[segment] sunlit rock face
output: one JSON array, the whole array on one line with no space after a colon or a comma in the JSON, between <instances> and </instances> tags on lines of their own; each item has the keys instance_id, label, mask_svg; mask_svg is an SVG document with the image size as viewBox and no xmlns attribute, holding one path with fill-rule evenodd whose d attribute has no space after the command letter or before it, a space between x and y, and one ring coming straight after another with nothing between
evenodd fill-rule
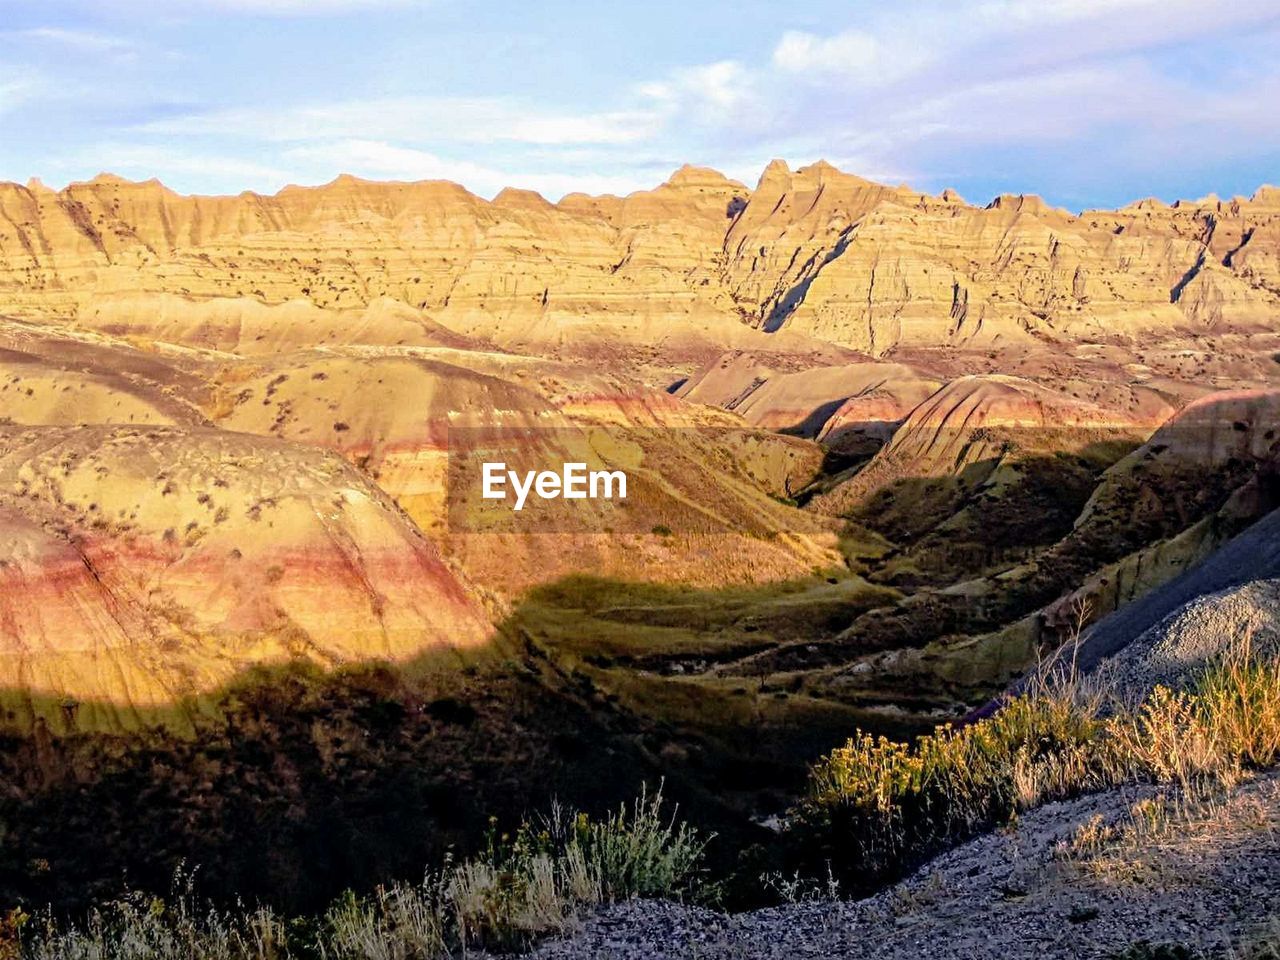
<instances>
[{"instance_id":1,"label":"sunlit rock face","mask_svg":"<svg viewBox=\"0 0 1280 960\"><path fill-rule=\"evenodd\" d=\"M867 181L821 163L794 171L775 161L752 188L704 168L684 167L659 187L625 197L570 195L555 203L518 189L484 200L451 183L376 183L349 178L265 196L190 197L105 175L61 190L0 183L0 664L14 719L127 726L224 683L247 666L302 656L330 667L359 660L454 662L490 646L528 589L577 574L713 588L793 581L840 567L842 523L872 506L888 518L878 537L938 515L926 556L907 541L875 542L886 584L935 584L978 552L983 568L1008 560L995 512L1029 552L1071 526L1140 513L1143 470L1179 459L1236 480L1271 456L1280 335L1280 192L1265 187L1252 197L1068 213L1031 196L1001 196L986 206ZM548 431L548 456L587 445L638 471L627 526L481 536L447 522L449 432L466 429ZM1071 504L1037 527L1057 454L1076 456ZM1070 554L1086 574L1105 561L1092 545ZM1105 466L1148 439L1141 461L1122 460L1091 490Z\"/></svg>"},{"instance_id":2,"label":"sunlit rock face","mask_svg":"<svg viewBox=\"0 0 1280 960\"><path fill-rule=\"evenodd\" d=\"M386 496L340 458L315 450L210 428L108 427L6 429L0 437L0 521L4 527L0 629L0 688L26 693L27 708L38 714L59 696L94 702L90 710L146 712L210 690L253 663L303 656L331 665L371 658L403 662L480 645L488 636L488 625L470 589Z\"/></svg>"},{"instance_id":3,"label":"sunlit rock face","mask_svg":"<svg viewBox=\"0 0 1280 960\"><path fill-rule=\"evenodd\" d=\"M490 203L449 182L375 183L344 177L318 188L290 187L273 196L183 197L160 185L105 176L55 192L38 184L0 186L0 281L10 313L74 318L98 330L261 352L303 342L432 343L450 330L519 348L571 354L642 346L702 358L715 345L759 347L798 333L880 356L903 345L1033 347L1034 343L1268 325L1280 301L1280 204L1275 187L1225 202L1214 197L1167 206L1154 201L1074 215L1029 196L1000 196L985 207L870 182L820 163L794 171L775 161L753 190L704 168L684 168L658 188L623 198L570 195L555 205L528 191L505 190Z\"/></svg>"}]
</instances>

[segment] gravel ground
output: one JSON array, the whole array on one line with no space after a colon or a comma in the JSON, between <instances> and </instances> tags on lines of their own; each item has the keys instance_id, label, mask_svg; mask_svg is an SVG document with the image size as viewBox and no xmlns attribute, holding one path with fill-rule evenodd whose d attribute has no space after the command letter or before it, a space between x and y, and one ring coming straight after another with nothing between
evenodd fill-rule
<instances>
[{"instance_id":1,"label":"gravel ground","mask_svg":"<svg viewBox=\"0 0 1280 960\"><path fill-rule=\"evenodd\" d=\"M1280 580L1258 580L1198 598L1188 603L1139 636L1113 656L1103 661L1098 668L1099 681L1113 689L1123 698L1138 700L1157 683L1178 687L1226 651L1231 643L1248 643L1255 655L1274 655L1280 651Z\"/></svg>"},{"instance_id":2,"label":"gravel ground","mask_svg":"<svg viewBox=\"0 0 1280 960\"><path fill-rule=\"evenodd\" d=\"M1087 630L1079 659L1080 667L1090 670L1102 659L1114 655L1143 633L1158 626L1166 617L1212 593L1225 592L1248 582L1280 578L1280 509L1277 509L1174 579L1150 591L1103 618Z\"/></svg>"},{"instance_id":3,"label":"gravel ground","mask_svg":"<svg viewBox=\"0 0 1280 960\"><path fill-rule=\"evenodd\" d=\"M937 859L908 880L870 899L852 903L813 902L735 915L664 902L634 901L600 909L572 937L542 944L532 955L540 960L603 958L631 960L825 957L959 960L973 958L1068 960L1109 956L1137 942L1177 943L1218 956L1280 910L1280 773L1245 783L1229 799L1181 819L1176 827L1139 840L1113 841L1084 861L1062 857L1061 844L1097 815L1106 823L1125 825L1134 802L1154 796L1152 788L1130 788L1045 806L1023 816L1015 827L983 836Z\"/></svg>"}]
</instances>

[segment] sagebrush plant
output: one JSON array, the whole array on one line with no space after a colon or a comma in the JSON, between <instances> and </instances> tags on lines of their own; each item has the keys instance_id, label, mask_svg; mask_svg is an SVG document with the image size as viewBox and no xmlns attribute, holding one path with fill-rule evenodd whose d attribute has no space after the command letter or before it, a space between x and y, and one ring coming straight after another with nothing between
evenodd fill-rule
<instances>
[{"instance_id":1,"label":"sagebrush plant","mask_svg":"<svg viewBox=\"0 0 1280 960\"><path fill-rule=\"evenodd\" d=\"M37 960L279 960L315 956L325 960L419 960L451 956L472 946L509 948L525 946L538 936L564 930L585 906L638 896L677 897L696 892L706 840L692 828L677 821L675 809L666 814L661 787L599 820L555 808L548 817L526 822L512 835L493 834L484 853L462 862L449 862L419 883L392 883L363 898L349 892L331 905L316 925L287 924L268 909L223 911L202 905L195 896L193 874L180 873L167 900L134 892L95 910L80 924L59 923L52 917L10 916L15 956Z\"/></svg>"},{"instance_id":2,"label":"sagebrush plant","mask_svg":"<svg viewBox=\"0 0 1280 960\"><path fill-rule=\"evenodd\" d=\"M1110 770L1093 762L1096 743L1104 724L1095 713L1080 710L1072 699L1038 694L1012 700L994 716L960 729L941 729L909 745L861 733L818 763L812 772L809 791L792 823L792 830L810 858L817 857L840 875L856 871L866 883L972 834L976 829L1074 788L1111 783Z\"/></svg>"},{"instance_id":3,"label":"sagebrush plant","mask_svg":"<svg viewBox=\"0 0 1280 960\"><path fill-rule=\"evenodd\" d=\"M856 889L876 884L985 827L1001 823L1040 803L1132 780L1172 783L1188 789L1234 784L1244 770L1267 768L1280 762L1280 659L1254 657L1246 642L1195 678L1186 691L1157 687L1135 708L1109 704L1080 683L1073 668L1011 700L992 716L958 729L940 728L908 745L860 733L814 766L807 794L795 812L789 831L802 866L818 875L828 869Z\"/></svg>"},{"instance_id":4,"label":"sagebrush plant","mask_svg":"<svg viewBox=\"0 0 1280 960\"><path fill-rule=\"evenodd\" d=\"M1172 691L1160 685L1136 709L1120 713L1108 721L1108 732L1128 771L1159 781L1195 788L1200 780L1230 781L1244 769L1264 769L1280 762L1280 657L1257 658L1244 643L1198 677L1188 691Z\"/></svg>"},{"instance_id":5,"label":"sagebrush plant","mask_svg":"<svg viewBox=\"0 0 1280 960\"><path fill-rule=\"evenodd\" d=\"M644 791L629 808L625 805L604 820L594 821L582 815L561 822L555 837L567 852L576 852L590 876L590 882L598 884L605 900L611 900L658 895L682 891L694 880L706 844L691 826L663 816L661 790L650 796Z\"/></svg>"}]
</instances>

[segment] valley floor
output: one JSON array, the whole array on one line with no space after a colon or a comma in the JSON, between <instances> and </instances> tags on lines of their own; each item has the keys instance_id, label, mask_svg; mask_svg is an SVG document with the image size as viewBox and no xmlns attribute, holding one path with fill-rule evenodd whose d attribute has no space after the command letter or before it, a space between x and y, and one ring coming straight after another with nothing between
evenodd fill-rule
<instances>
[{"instance_id":1,"label":"valley floor","mask_svg":"<svg viewBox=\"0 0 1280 960\"><path fill-rule=\"evenodd\" d=\"M532 955L540 960L628 960L824 957L906 960L914 958L1076 960L1080 958L1255 956L1233 952L1259 935L1276 936L1277 898L1280 894L1280 772L1247 782L1225 799L1187 806L1150 788L1132 787L1048 805L1026 814L1015 826L979 838L940 857L897 886L860 902L813 901L733 916L665 902L633 901L601 909L572 938L545 943ZM1151 953L1143 944L1172 951Z\"/></svg>"}]
</instances>

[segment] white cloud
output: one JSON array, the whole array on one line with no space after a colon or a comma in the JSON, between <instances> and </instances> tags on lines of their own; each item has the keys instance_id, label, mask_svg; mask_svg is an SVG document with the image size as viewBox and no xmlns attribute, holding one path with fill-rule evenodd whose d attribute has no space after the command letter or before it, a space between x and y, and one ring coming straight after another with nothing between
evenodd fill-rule
<instances>
[{"instance_id":1,"label":"white cloud","mask_svg":"<svg viewBox=\"0 0 1280 960\"><path fill-rule=\"evenodd\" d=\"M283 157L293 169L311 171L310 175L295 178L327 180L340 173L349 173L371 178L401 180L449 180L462 183L479 193L502 189L501 173L474 162L449 160L434 153L375 140L346 139L321 142L284 150Z\"/></svg>"},{"instance_id":2,"label":"white cloud","mask_svg":"<svg viewBox=\"0 0 1280 960\"><path fill-rule=\"evenodd\" d=\"M133 42L123 38L90 31L50 27L42 27L10 32L9 35L62 46L87 53L126 55L134 54L138 48Z\"/></svg>"},{"instance_id":3,"label":"white cloud","mask_svg":"<svg viewBox=\"0 0 1280 960\"><path fill-rule=\"evenodd\" d=\"M540 110L518 102L501 98L406 97L359 100L285 108L248 107L220 110L155 121L139 126L138 132L169 135L225 135L229 130L237 135L281 142L318 139L410 139L438 142L495 143L504 141L533 144L623 144L636 142L653 134L658 119L652 111L624 110L579 115Z\"/></svg>"},{"instance_id":4,"label":"white cloud","mask_svg":"<svg viewBox=\"0 0 1280 960\"><path fill-rule=\"evenodd\" d=\"M1188 81L1159 61L1172 44L1211 44L1228 35L1280 26L1280 10L1272 0L1241 0L1227 9L1197 0L981 0L969 3L933 1L905 8L881 8L852 28L824 35L792 30L781 34L768 61L748 67L734 63L730 120L715 128L715 144L724 152L755 155L767 146L774 155L836 158L864 176L880 171L913 171L930 180L941 162L964 165L987 149L1054 149L1085 167L1096 166L1104 148L1113 164L1150 165L1152 155L1178 164L1221 155L1222 143L1197 143L1192 128L1215 129L1242 156L1239 143L1250 137L1256 150L1280 139L1280 104L1264 103L1267 77L1277 72L1265 57L1243 58L1236 68L1224 57L1221 69ZM705 134L708 97L669 78L641 89L675 104L668 117L673 129L691 126ZM1228 95L1214 87L1231 68L1243 72ZM1175 142L1188 152L1179 156L1170 147Z\"/></svg>"},{"instance_id":5,"label":"white cloud","mask_svg":"<svg viewBox=\"0 0 1280 960\"><path fill-rule=\"evenodd\" d=\"M750 94L751 76L741 63L730 59L704 65L675 69L666 80L640 85L639 92L644 96L670 104L677 104L683 101L718 109L732 109L743 104Z\"/></svg>"},{"instance_id":6,"label":"white cloud","mask_svg":"<svg viewBox=\"0 0 1280 960\"><path fill-rule=\"evenodd\" d=\"M226 13L285 17L326 16L382 9L424 7L434 5L434 0L92 0L93 7L120 15L144 17L162 16L167 17Z\"/></svg>"},{"instance_id":7,"label":"white cloud","mask_svg":"<svg viewBox=\"0 0 1280 960\"><path fill-rule=\"evenodd\" d=\"M43 93L44 83L33 74L21 75L7 74L0 69L0 114L8 112L39 97Z\"/></svg>"},{"instance_id":8,"label":"white cloud","mask_svg":"<svg viewBox=\"0 0 1280 960\"><path fill-rule=\"evenodd\" d=\"M765 129L772 126L773 95L766 75L735 60L722 60L706 64L673 69L660 79L636 85L632 91L653 109L655 130L678 131L715 137L728 128Z\"/></svg>"},{"instance_id":9,"label":"white cloud","mask_svg":"<svg viewBox=\"0 0 1280 960\"><path fill-rule=\"evenodd\" d=\"M816 80L834 76L873 86L891 82L920 69L931 57L923 44L894 41L890 43L862 30L852 30L824 38L806 32L790 31L784 34L773 52L772 61L775 66L786 73L809 76Z\"/></svg>"},{"instance_id":10,"label":"white cloud","mask_svg":"<svg viewBox=\"0 0 1280 960\"><path fill-rule=\"evenodd\" d=\"M1135 13L1146 15L1159 11L1179 15L1205 8L1203 4L1177 0L983 0L971 6L968 12L974 22L985 25L984 29L1006 29L1026 27L1041 29L1065 23L1103 19ZM1149 23L1152 33L1159 33L1162 27L1161 23ZM1220 16L1225 13L1229 17L1231 13L1224 11L1209 11ZM1247 7L1251 4L1246 0L1241 6Z\"/></svg>"},{"instance_id":11,"label":"white cloud","mask_svg":"<svg viewBox=\"0 0 1280 960\"><path fill-rule=\"evenodd\" d=\"M19 81L0 81L0 112L12 109L23 99L24 85Z\"/></svg>"},{"instance_id":12,"label":"white cloud","mask_svg":"<svg viewBox=\"0 0 1280 960\"><path fill-rule=\"evenodd\" d=\"M1049 67L1077 64L1101 56L1120 56L1267 21L1280 21L1280 11L1272 0L1239 0L1227 7L1190 0L981 0L972 3L933 2L889 10L851 29L824 36L798 31L785 32L773 50L772 67L815 83L842 81L871 89L918 78L929 92L943 92L954 83L971 83L998 76L1014 76Z\"/></svg>"},{"instance_id":13,"label":"white cloud","mask_svg":"<svg viewBox=\"0 0 1280 960\"><path fill-rule=\"evenodd\" d=\"M176 7L209 8L256 13L293 15L302 14L324 14L390 7L423 6L428 4L409 0L181 0Z\"/></svg>"},{"instance_id":14,"label":"white cloud","mask_svg":"<svg viewBox=\"0 0 1280 960\"><path fill-rule=\"evenodd\" d=\"M108 172L134 179L148 179L156 177L197 182L211 186L201 188L237 193L245 189L268 191L279 189L290 181L290 172L280 167L235 157L188 152L164 147L108 142L93 145L74 154L51 162L47 171L43 171L50 179L77 180L87 179L101 172Z\"/></svg>"},{"instance_id":15,"label":"white cloud","mask_svg":"<svg viewBox=\"0 0 1280 960\"><path fill-rule=\"evenodd\" d=\"M551 198L572 190L621 193L650 186L685 159L718 166L749 182L771 155L797 163L825 157L860 175L927 186L956 171L989 182L1009 157L1020 157L1029 190L1054 170L1085 170L1181 168L1228 154L1257 157L1280 137L1280 61L1266 54L1280 48L1280 9L1274 0L1237 0L1226 6L1195 0L923 0L906 8L870 7L857 21L834 25L831 32L788 30L763 39L764 57L715 59L666 69L642 82L623 75L615 90L590 90L590 106L572 107L579 90L542 101L523 94L515 69L503 96L453 96L448 86L429 95L358 97L318 88L310 101L284 106L265 88L263 99L125 126L113 118L141 114L118 102L100 110L104 125L89 136L115 145L93 164L137 175L178 176L190 183L265 189L290 181L318 183L343 171L375 178L455 180L486 196L507 185L534 188ZM303 16L421 5L409 0L76 0L80 5L170 16L211 12ZM29 39L102 54L117 51L110 36L50 27L27 32ZM0 111L32 96L22 74L0 75ZM114 87L106 84L74 97L100 104ZM1182 44L1203 62L1194 70L1172 52ZM47 86L39 95L70 100L66 83ZM173 149L121 146L122 141L172 144ZM1253 43L1252 51L1231 59L1242 43Z\"/></svg>"},{"instance_id":16,"label":"white cloud","mask_svg":"<svg viewBox=\"0 0 1280 960\"><path fill-rule=\"evenodd\" d=\"M842 72L850 67L872 62L878 59L882 47L874 36L859 30L852 30L826 38L820 38L810 33L791 31L785 33L773 52L773 63L782 69L793 72L815 69L832 72Z\"/></svg>"}]
</instances>

